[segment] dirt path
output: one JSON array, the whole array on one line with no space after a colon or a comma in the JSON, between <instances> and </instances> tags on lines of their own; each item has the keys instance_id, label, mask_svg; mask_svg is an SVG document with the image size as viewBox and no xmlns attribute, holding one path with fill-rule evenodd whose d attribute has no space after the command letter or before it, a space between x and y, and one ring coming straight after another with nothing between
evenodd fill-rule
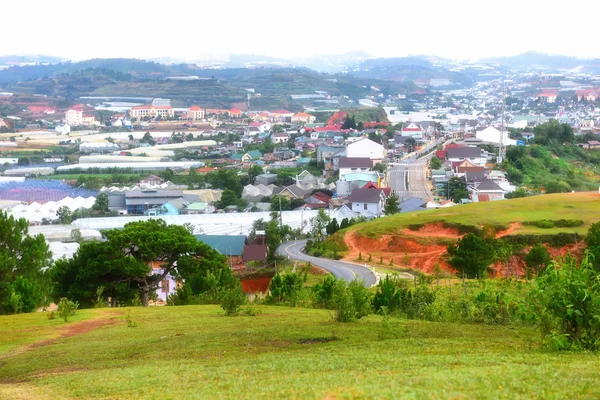
<instances>
[{"instance_id":1,"label":"dirt path","mask_svg":"<svg viewBox=\"0 0 600 400\"><path fill-rule=\"evenodd\" d=\"M0 356L0 361L19 355L31 350L49 345L54 343L61 339L87 333L100 328L104 326L116 324L118 322L117 317L110 317L112 318L95 319L82 321L68 324L60 331L60 335L54 338L45 340L16 348L8 353Z\"/></svg>"},{"instance_id":2,"label":"dirt path","mask_svg":"<svg viewBox=\"0 0 600 400\"><path fill-rule=\"evenodd\" d=\"M521 227L521 224L519 222L516 222L509 224L509 228L503 231L501 231L496 234L496 238L499 238L510 235L515 232L515 231Z\"/></svg>"}]
</instances>

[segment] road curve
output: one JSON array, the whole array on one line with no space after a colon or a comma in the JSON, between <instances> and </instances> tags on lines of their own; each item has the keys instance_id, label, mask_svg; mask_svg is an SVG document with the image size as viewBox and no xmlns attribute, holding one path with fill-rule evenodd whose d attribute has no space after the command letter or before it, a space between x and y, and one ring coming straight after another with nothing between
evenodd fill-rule
<instances>
[{"instance_id":1,"label":"road curve","mask_svg":"<svg viewBox=\"0 0 600 400\"><path fill-rule=\"evenodd\" d=\"M311 256L307 255L302 251L306 244L307 240L297 240L283 243L278 249L278 254L295 260L309 262L328 271L333 274L336 278L345 280L349 282L358 279L364 282L368 288L376 284L376 277L372 270L366 267L356 264Z\"/></svg>"}]
</instances>

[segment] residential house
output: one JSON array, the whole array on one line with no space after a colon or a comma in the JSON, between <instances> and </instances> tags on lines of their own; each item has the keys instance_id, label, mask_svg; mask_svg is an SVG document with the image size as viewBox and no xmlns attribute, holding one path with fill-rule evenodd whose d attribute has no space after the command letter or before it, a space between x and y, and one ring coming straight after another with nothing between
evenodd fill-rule
<instances>
[{"instance_id":1,"label":"residential house","mask_svg":"<svg viewBox=\"0 0 600 400\"><path fill-rule=\"evenodd\" d=\"M288 186L287 186L283 188L279 194L281 196L286 197L290 199L303 199L306 195L306 191L296 184Z\"/></svg>"},{"instance_id":2,"label":"residential house","mask_svg":"<svg viewBox=\"0 0 600 400\"><path fill-rule=\"evenodd\" d=\"M596 149L600 148L600 141L594 140L579 144L577 145L586 150Z\"/></svg>"},{"instance_id":3,"label":"residential house","mask_svg":"<svg viewBox=\"0 0 600 400\"><path fill-rule=\"evenodd\" d=\"M533 132L522 132L521 135L525 141L526 140L528 142L534 138L535 136Z\"/></svg>"},{"instance_id":4,"label":"residential house","mask_svg":"<svg viewBox=\"0 0 600 400\"><path fill-rule=\"evenodd\" d=\"M227 257L227 263L232 266L241 263L245 244L247 239L244 235L203 235L194 235L198 241L204 243L221 254Z\"/></svg>"},{"instance_id":5,"label":"residential house","mask_svg":"<svg viewBox=\"0 0 600 400\"><path fill-rule=\"evenodd\" d=\"M331 197L321 192L315 192L304 200L307 205L311 208L324 208L328 207Z\"/></svg>"},{"instance_id":6,"label":"residential house","mask_svg":"<svg viewBox=\"0 0 600 400\"><path fill-rule=\"evenodd\" d=\"M254 161L258 160L262 158L262 153L258 150L251 150L241 156L240 161L244 163L250 163Z\"/></svg>"},{"instance_id":7,"label":"residential house","mask_svg":"<svg viewBox=\"0 0 600 400\"><path fill-rule=\"evenodd\" d=\"M174 199L160 206L157 206L144 210L144 216L165 216L180 215L181 210L184 206L184 202L183 199Z\"/></svg>"},{"instance_id":8,"label":"residential house","mask_svg":"<svg viewBox=\"0 0 600 400\"><path fill-rule=\"evenodd\" d=\"M555 89L544 89L536 96L541 102L550 103L555 103L558 97L558 91Z\"/></svg>"},{"instance_id":9,"label":"residential house","mask_svg":"<svg viewBox=\"0 0 600 400\"><path fill-rule=\"evenodd\" d=\"M473 201L476 202L498 200L504 199L505 192L497 183L490 179L486 179L471 190L471 196Z\"/></svg>"},{"instance_id":10,"label":"residential house","mask_svg":"<svg viewBox=\"0 0 600 400\"><path fill-rule=\"evenodd\" d=\"M380 144L373 141L367 138L363 138L355 142L348 144L346 148L346 157L355 158L368 158L372 161L373 165L377 163L382 162L385 157L385 151L384 146Z\"/></svg>"},{"instance_id":11,"label":"residential house","mask_svg":"<svg viewBox=\"0 0 600 400\"><path fill-rule=\"evenodd\" d=\"M385 206L386 197L383 190L375 189L355 188L347 198L351 210L365 216L373 216L380 215Z\"/></svg>"},{"instance_id":12,"label":"residential house","mask_svg":"<svg viewBox=\"0 0 600 400\"><path fill-rule=\"evenodd\" d=\"M291 122L294 123L313 123L316 119L316 117L310 114L301 112L294 114L291 118Z\"/></svg>"},{"instance_id":13,"label":"residential house","mask_svg":"<svg viewBox=\"0 0 600 400\"><path fill-rule=\"evenodd\" d=\"M339 178L344 179L345 175L350 173L363 172L370 172L373 165L371 160L367 157L359 158L339 157Z\"/></svg>"},{"instance_id":14,"label":"residential house","mask_svg":"<svg viewBox=\"0 0 600 400\"><path fill-rule=\"evenodd\" d=\"M193 202L186 205L181 211L182 214L192 215L197 214L210 214L216 212L216 207L206 202Z\"/></svg>"},{"instance_id":15,"label":"residential house","mask_svg":"<svg viewBox=\"0 0 600 400\"><path fill-rule=\"evenodd\" d=\"M278 144L287 143L290 137L288 133L282 132L275 132L271 134L271 139L274 144Z\"/></svg>"},{"instance_id":16,"label":"residential house","mask_svg":"<svg viewBox=\"0 0 600 400\"><path fill-rule=\"evenodd\" d=\"M275 184L277 181L277 174L265 173L257 176L256 176L255 180L255 184L261 184L266 185Z\"/></svg>"},{"instance_id":17,"label":"residential house","mask_svg":"<svg viewBox=\"0 0 600 400\"><path fill-rule=\"evenodd\" d=\"M47 106L35 106L33 105L28 107L28 111L34 114L55 114L57 110L53 107Z\"/></svg>"},{"instance_id":18,"label":"residential house","mask_svg":"<svg viewBox=\"0 0 600 400\"><path fill-rule=\"evenodd\" d=\"M251 132L256 132L261 133L268 132L271 128L271 124L267 122L263 122L257 121L256 122L252 122L248 124L248 128L254 128L256 129ZM249 132L249 130L246 131Z\"/></svg>"},{"instance_id":19,"label":"residential house","mask_svg":"<svg viewBox=\"0 0 600 400\"><path fill-rule=\"evenodd\" d=\"M577 90L576 92L576 96L578 101L584 100L592 102L596 101L600 95L600 88L595 88L597 89Z\"/></svg>"},{"instance_id":20,"label":"residential house","mask_svg":"<svg viewBox=\"0 0 600 400\"><path fill-rule=\"evenodd\" d=\"M194 121L200 120L204 119L205 115L205 111L201 108L198 106L192 106L188 108L187 113L187 119Z\"/></svg>"},{"instance_id":21,"label":"residential house","mask_svg":"<svg viewBox=\"0 0 600 400\"><path fill-rule=\"evenodd\" d=\"M517 145L517 141L508 137L508 131L504 131L502 134L499 130L491 126L490 126L482 130L476 131L476 138L480 140L485 143L490 143L495 145L499 145L502 139L505 146L512 146Z\"/></svg>"},{"instance_id":22,"label":"residential house","mask_svg":"<svg viewBox=\"0 0 600 400\"><path fill-rule=\"evenodd\" d=\"M447 160L451 163L460 162L467 160L473 164L479 166L485 166L487 161L487 156L483 155L481 149L477 147L453 147L451 148L447 148L446 153Z\"/></svg>"}]
</instances>

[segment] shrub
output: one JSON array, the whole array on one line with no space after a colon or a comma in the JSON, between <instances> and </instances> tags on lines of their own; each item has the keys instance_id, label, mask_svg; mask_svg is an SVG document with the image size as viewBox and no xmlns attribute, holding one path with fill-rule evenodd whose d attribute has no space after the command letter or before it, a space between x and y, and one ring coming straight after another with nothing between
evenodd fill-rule
<instances>
[{"instance_id":1,"label":"shrub","mask_svg":"<svg viewBox=\"0 0 600 400\"><path fill-rule=\"evenodd\" d=\"M594 269L587 254L578 267L576 259L569 255L547 269L545 273L535 281L535 285L531 297L532 313L538 321L540 326L544 345L555 350L583 349L590 350L596 350L600 345L600 277Z\"/></svg>"},{"instance_id":2,"label":"shrub","mask_svg":"<svg viewBox=\"0 0 600 400\"><path fill-rule=\"evenodd\" d=\"M74 315L79 305L78 302L73 302L64 297L60 299L57 310L58 312L58 316L64 320L64 322L68 322L68 317Z\"/></svg>"},{"instance_id":3,"label":"shrub","mask_svg":"<svg viewBox=\"0 0 600 400\"><path fill-rule=\"evenodd\" d=\"M368 290L361 281L355 280L348 284L344 281L340 280L336 280L332 293L331 305L335 313L334 317L337 322L353 322L369 314L370 312L370 294Z\"/></svg>"},{"instance_id":4,"label":"shrub","mask_svg":"<svg viewBox=\"0 0 600 400\"><path fill-rule=\"evenodd\" d=\"M127 327L137 327L138 325L131 315L131 310L128 310L125 318Z\"/></svg>"},{"instance_id":5,"label":"shrub","mask_svg":"<svg viewBox=\"0 0 600 400\"><path fill-rule=\"evenodd\" d=\"M48 320L52 320L56 318L56 312L54 311L49 311L51 312L47 312L46 315L48 319Z\"/></svg>"},{"instance_id":6,"label":"shrub","mask_svg":"<svg viewBox=\"0 0 600 400\"><path fill-rule=\"evenodd\" d=\"M246 294L241 290L241 284L234 287L225 290L221 296L221 306L226 313L226 315L233 316L238 315L241 307L246 302L247 298Z\"/></svg>"}]
</instances>

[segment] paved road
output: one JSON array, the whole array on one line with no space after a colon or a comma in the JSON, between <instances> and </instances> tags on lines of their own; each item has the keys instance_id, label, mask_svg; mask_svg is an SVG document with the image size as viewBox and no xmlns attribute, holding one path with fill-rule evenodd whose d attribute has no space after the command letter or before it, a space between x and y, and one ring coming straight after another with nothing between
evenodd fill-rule
<instances>
[{"instance_id":1,"label":"paved road","mask_svg":"<svg viewBox=\"0 0 600 400\"><path fill-rule=\"evenodd\" d=\"M309 262L330 272L337 278L345 280L349 282L358 279L364 282L367 287L373 286L376 282L376 276L369 268L356 264L328 259L315 257L304 254L302 250L306 244L306 240L297 240L284 243L278 248L278 254L285 256L291 259L302 261Z\"/></svg>"}]
</instances>

